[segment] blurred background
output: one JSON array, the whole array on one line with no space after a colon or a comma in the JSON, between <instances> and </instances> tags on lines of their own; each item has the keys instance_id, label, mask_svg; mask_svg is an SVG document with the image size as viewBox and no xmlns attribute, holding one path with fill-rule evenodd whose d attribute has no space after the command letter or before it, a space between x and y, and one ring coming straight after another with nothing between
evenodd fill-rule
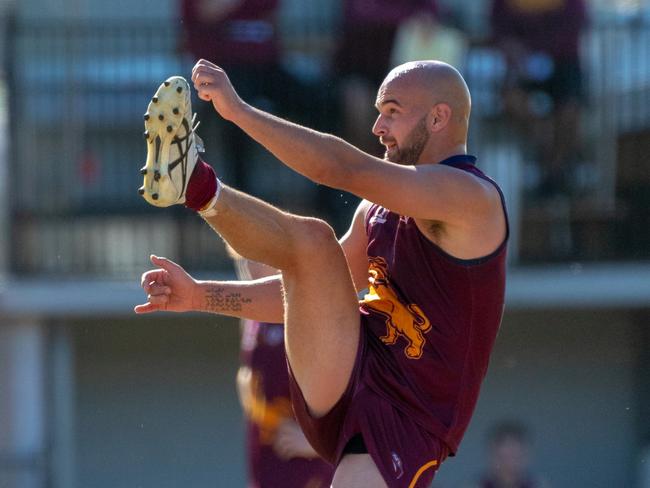
<instances>
[{"instance_id":1,"label":"blurred background","mask_svg":"<svg viewBox=\"0 0 650 488\"><path fill-rule=\"evenodd\" d=\"M371 152L379 151L370 134L375 90L389 67L411 59L436 58L451 62L464 74L474 97L469 151L479 157L479 166L499 182L507 196L511 225L506 313L477 409L458 456L443 463L435 487L464 487L490 468L488 434L502 419L525 426L530 444L530 468L554 487L650 488L650 11L649 0L444 0L432 1L328 0L241 1L227 20L210 19L210 2L171 0L0 0L0 488L243 487L246 479L242 419L234 388L240 344L237 321L208 315L134 316L131 308L144 299L138 283L152 253L174 259L199 278L235 278L223 244L198 217L182 207L158 211L137 195L145 154L142 115L159 82L174 74L188 75L199 55L224 65L243 97L254 105L348 139ZM358 201L353 196L321 187L291 172L215 114L208 105L195 100L209 159L226 182L292 211L324 217L342 234Z\"/></svg>"}]
</instances>

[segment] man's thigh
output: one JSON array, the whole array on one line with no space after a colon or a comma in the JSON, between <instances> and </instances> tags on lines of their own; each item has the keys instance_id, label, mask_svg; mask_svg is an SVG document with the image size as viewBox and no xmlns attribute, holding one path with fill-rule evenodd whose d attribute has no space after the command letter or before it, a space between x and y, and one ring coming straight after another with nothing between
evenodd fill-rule
<instances>
[{"instance_id":1,"label":"man's thigh","mask_svg":"<svg viewBox=\"0 0 650 488\"><path fill-rule=\"evenodd\" d=\"M289 270L283 270L283 281L285 292L285 334L287 355L295 378L301 390L311 414L316 417L324 415L335 405L347 388L357 355L360 333L360 323L357 296L345 255L332 232L315 226L312 231L321 235L311 235L308 239L314 242L311 248L297 250L301 255L298 263Z\"/></svg>"}]
</instances>

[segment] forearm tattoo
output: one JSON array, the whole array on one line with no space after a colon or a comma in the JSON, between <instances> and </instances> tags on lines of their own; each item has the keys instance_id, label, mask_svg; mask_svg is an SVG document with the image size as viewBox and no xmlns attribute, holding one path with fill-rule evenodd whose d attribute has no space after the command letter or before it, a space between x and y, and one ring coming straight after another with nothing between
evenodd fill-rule
<instances>
[{"instance_id":1,"label":"forearm tattoo","mask_svg":"<svg viewBox=\"0 0 650 488\"><path fill-rule=\"evenodd\" d=\"M206 311L216 313L241 312L243 304L250 304L253 299L243 297L240 292L233 291L229 292L224 289L226 288L215 286L211 286L207 288L205 296L206 300Z\"/></svg>"}]
</instances>

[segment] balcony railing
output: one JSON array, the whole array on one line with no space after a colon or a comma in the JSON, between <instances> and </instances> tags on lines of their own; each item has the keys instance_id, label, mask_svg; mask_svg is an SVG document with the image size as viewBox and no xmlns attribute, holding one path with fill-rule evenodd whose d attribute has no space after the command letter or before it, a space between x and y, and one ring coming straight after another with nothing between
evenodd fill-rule
<instances>
[{"instance_id":1,"label":"balcony railing","mask_svg":"<svg viewBox=\"0 0 650 488\"><path fill-rule=\"evenodd\" d=\"M180 52L176 26L130 22L75 23L18 21L11 28L8 45L9 159L9 272L20 275L117 276L132 277L142 271L151 252L177 259L192 270L225 269L230 267L220 242L201 220L180 207L163 211L150 208L136 193L142 179L137 171L146 154L141 137L143 112L157 84L172 74L188 74L191 64ZM473 47L468 54L464 72L473 93L474 107L470 146L489 173L502 184L508 198L513 229L512 257L514 262L615 259L634 260L650 258L649 216L650 168L647 158L650 134L650 24L636 23L597 25L585 34L584 57L589 96L582 112L585 166L578 171L582 192L539 204L529 199L524 190L531 168L522 151L526 144L504 117L499 97L504 63L498 52L489 47ZM253 186L259 195L292 210L305 211L332 218L351 215L353 206L343 194L327 192L278 165L266 165L269 156L260 151L258 160L250 162L257 176ZM334 42L335 32L324 32L315 20L312 27L303 21L290 38L294 48L304 35L307 55L321 60Z\"/></svg>"}]
</instances>

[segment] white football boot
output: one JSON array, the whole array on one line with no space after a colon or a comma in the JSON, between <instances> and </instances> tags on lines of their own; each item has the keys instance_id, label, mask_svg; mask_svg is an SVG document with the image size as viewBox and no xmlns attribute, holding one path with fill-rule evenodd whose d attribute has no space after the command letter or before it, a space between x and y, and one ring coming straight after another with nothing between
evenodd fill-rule
<instances>
[{"instance_id":1,"label":"white football boot","mask_svg":"<svg viewBox=\"0 0 650 488\"><path fill-rule=\"evenodd\" d=\"M147 157L145 166L140 170L144 178L144 183L139 192L147 202L155 206L162 207L184 203L187 186L198 156L198 152L203 150L201 141L195 133L198 124L194 125L195 118L192 114L190 85L182 76L172 76L161 84L149 103L144 118L145 131L144 136L147 143Z\"/></svg>"}]
</instances>

